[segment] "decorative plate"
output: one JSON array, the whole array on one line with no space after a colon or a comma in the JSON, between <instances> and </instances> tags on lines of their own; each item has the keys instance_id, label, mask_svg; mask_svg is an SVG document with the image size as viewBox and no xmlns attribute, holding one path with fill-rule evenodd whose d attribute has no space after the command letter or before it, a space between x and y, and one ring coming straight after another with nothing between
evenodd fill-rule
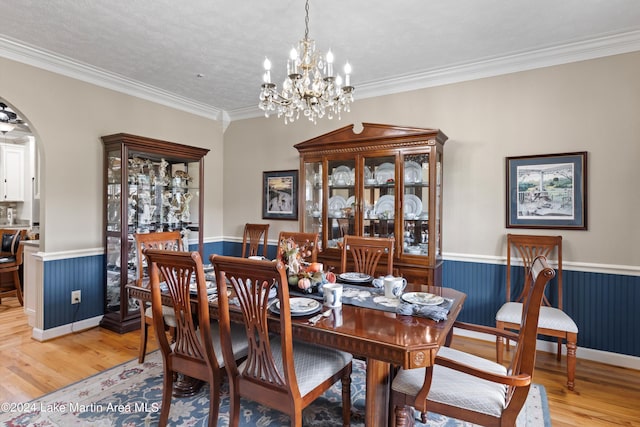
<instances>
[{"instance_id":1,"label":"decorative plate","mask_svg":"<svg viewBox=\"0 0 640 427\"><path fill-rule=\"evenodd\" d=\"M420 164L413 161L406 161L404 165L404 175L405 183L418 183L422 182L422 170Z\"/></svg>"},{"instance_id":2,"label":"decorative plate","mask_svg":"<svg viewBox=\"0 0 640 427\"><path fill-rule=\"evenodd\" d=\"M402 295L402 299L405 301L413 304L424 305L428 306L441 304L444 300L444 298L430 293L418 292L409 292Z\"/></svg>"},{"instance_id":3,"label":"decorative plate","mask_svg":"<svg viewBox=\"0 0 640 427\"><path fill-rule=\"evenodd\" d=\"M393 195L382 195L376 203L374 208L374 212L378 215L383 214L387 211L389 214L389 218L393 218L395 209L395 199Z\"/></svg>"},{"instance_id":4,"label":"decorative plate","mask_svg":"<svg viewBox=\"0 0 640 427\"><path fill-rule=\"evenodd\" d=\"M403 205L404 213L414 214L416 217L420 215L423 207L421 199L417 196L412 194L404 194L404 203Z\"/></svg>"},{"instance_id":5,"label":"decorative plate","mask_svg":"<svg viewBox=\"0 0 640 427\"><path fill-rule=\"evenodd\" d=\"M371 281L372 277L369 275L363 273L355 272L348 272L346 273L341 273L339 276L340 279L347 282L362 283Z\"/></svg>"},{"instance_id":6,"label":"decorative plate","mask_svg":"<svg viewBox=\"0 0 640 427\"><path fill-rule=\"evenodd\" d=\"M337 210L344 208L348 205L344 197L337 195L336 196L330 197L328 201L328 207L330 211Z\"/></svg>"},{"instance_id":7,"label":"decorative plate","mask_svg":"<svg viewBox=\"0 0 640 427\"><path fill-rule=\"evenodd\" d=\"M378 184L385 184L389 180L395 179L395 168L393 164L389 163L384 163L379 165L375 172L375 178Z\"/></svg>"}]
</instances>

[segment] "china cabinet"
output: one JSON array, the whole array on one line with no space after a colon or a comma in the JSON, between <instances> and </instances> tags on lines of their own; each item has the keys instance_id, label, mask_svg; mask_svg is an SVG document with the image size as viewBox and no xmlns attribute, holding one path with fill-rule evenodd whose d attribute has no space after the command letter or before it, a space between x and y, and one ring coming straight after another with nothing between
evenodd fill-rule
<instances>
[{"instance_id":1,"label":"china cabinet","mask_svg":"<svg viewBox=\"0 0 640 427\"><path fill-rule=\"evenodd\" d=\"M120 333L131 331L140 327L140 313L138 300L127 298L126 283L136 280L138 264L135 248L134 233L150 233L163 231L182 230L185 247L202 252L203 248L202 220L203 198L204 157L209 150L185 145L126 134L117 134L102 137L105 153L104 175L105 271L105 313L100 325Z\"/></svg>"},{"instance_id":2,"label":"china cabinet","mask_svg":"<svg viewBox=\"0 0 640 427\"><path fill-rule=\"evenodd\" d=\"M318 260L328 266L338 269L340 265L340 243L345 235L392 237L395 239L394 272L407 278L409 282L440 286L442 282L442 239L443 149L447 136L439 130L368 123L362 123L363 129L358 133L354 133L354 126L350 125L295 145L300 155L300 231L318 233L320 245ZM380 273L387 270L382 262L379 266Z\"/></svg>"}]
</instances>

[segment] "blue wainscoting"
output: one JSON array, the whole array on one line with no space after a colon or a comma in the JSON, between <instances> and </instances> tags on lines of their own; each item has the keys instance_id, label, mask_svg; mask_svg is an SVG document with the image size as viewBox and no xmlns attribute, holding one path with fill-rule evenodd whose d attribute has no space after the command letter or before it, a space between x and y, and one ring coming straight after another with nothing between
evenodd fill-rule
<instances>
[{"instance_id":1,"label":"blue wainscoting","mask_svg":"<svg viewBox=\"0 0 640 427\"><path fill-rule=\"evenodd\" d=\"M578 346L586 348L633 356L640 356L640 341L637 337L637 332L640 328L640 315L638 309L640 302L640 276L621 275L573 271L564 268L563 273L563 305L565 312L573 318L579 328ZM467 294L467 300L459 318L462 321L493 326L495 322L495 314L505 299L506 265L455 261L445 261L443 268L443 286L454 288ZM555 292L555 278L547 291L550 296Z\"/></svg>"},{"instance_id":2,"label":"blue wainscoting","mask_svg":"<svg viewBox=\"0 0 640 427\"><path fill-rule=\"evenodd\" d=\"M81 320L92 318L104 314L104 255L45 261L43 268L43 305L44 309L43 318L45 330L72 323ZM81 304L71 304L71 294L73 290L81 290Z\"/></svg>"},{"instance_id":3,"label":"blue wainscoting","mask_svg":"<svg viewBox=\"0 0 640 427\"><path fill-rule=\"evenodd\" d=\"M566 265L563 273L564 309L576 322L579 328L578 346L586 348L633 356L640 357L640 341L637 337L637 332L640 328L640 276L598 273L567 270ZM104 304L103 286L104 276L104 255L99 255L57 260L44 261L44 329L49 329L102 315ZM460 316L461 321L487 325L495 325L495 314L505 299L506 266L499 264L445 260L443 268L443 285L457 289L467 294L467 300ZM236 242L215 242L204 244L205 264L212 253L240 256L242 246ZM71 291L80 289L82 293L82 302L79 306L70 304ZM270 246L268 251L271 258L275 257L275 246ZM555 280L547 291L550 296L554 294ZM514 268L513 274L520 275L521 269Z\"/></svg>"}]
</instances>

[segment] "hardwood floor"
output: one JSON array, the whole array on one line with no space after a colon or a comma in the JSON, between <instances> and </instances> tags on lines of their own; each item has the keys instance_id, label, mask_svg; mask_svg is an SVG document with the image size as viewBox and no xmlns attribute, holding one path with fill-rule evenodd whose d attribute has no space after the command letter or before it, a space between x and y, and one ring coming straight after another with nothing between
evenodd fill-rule
<instances>
[{"instance_id":1,"label":"hardwood floor","mask_svg":"<svg viewBox=\"0 0 640 427\"><path fill-rule=\"evenodd\" d=\"M27 319L15 298L5 298L0 305L0 376L0 402L25 402L119 364L137 357L139 335L137 331L121 335L99 327L75 333L45 342L39 342L31 338L31 329L27 324ZM640 371L632 370L578 359L576 374L576 390L570 393L566 388L566 373L564 363L557 363L553 354L539 352L534 381L545 386L549 402L552 423L553 427L576 426L640 426ZM489 358L495 359L494 343L461 337L454 337L453 347ZM151 330L148 347L152 351L157 346Z\"/></svg>"}]
</instances>

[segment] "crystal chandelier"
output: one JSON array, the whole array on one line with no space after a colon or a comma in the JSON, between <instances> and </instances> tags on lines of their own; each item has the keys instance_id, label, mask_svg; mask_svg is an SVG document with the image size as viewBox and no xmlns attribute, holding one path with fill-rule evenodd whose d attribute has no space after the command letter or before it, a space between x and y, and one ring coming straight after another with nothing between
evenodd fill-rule
<instances>
[{"instance_id":1,"label":"crystal chandelier","mask_svg":"<svg viewBox=\"0 0 640 427\"><path fill-rule=\"evenodd\" d=\"M279 92L275 84L271 82L271 62L265 57L263 83L261 87L259 107L265 112L265 118L276 110L278 117L284 116L285 124L292 122L300 117L301 113L315 123L318 118L322 118L326 114L330 120L335 116L339 118L342 111L350 112L350 104L353 100L354 87L350 85L351 67L347 61L344 67L345 78L344 85L340 75L334 75L333 64L333 55L329 49L325 57L316 52L315 41L308 38L309 4L307 0L305 7L305 34L303 39L299 41L298 48L291 50L287 65L287 75Z\"/></svg>"}]
</instances>

